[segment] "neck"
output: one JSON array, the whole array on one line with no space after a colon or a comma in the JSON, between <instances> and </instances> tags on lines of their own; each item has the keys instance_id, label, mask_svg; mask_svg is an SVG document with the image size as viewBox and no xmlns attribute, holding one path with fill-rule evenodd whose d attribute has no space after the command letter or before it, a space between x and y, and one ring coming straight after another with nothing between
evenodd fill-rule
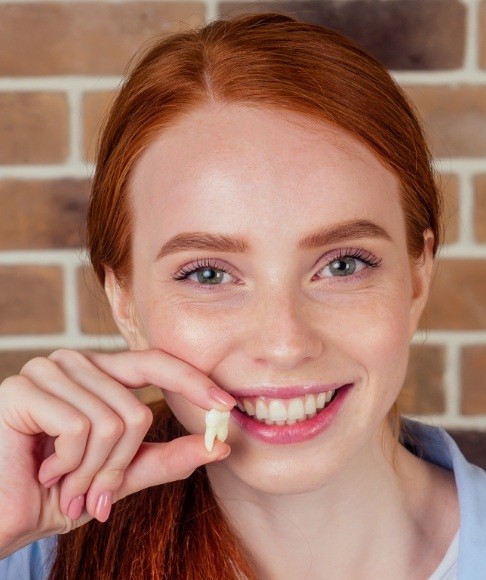
<instances>
[{"instance_id":1,"label":"neck","mask_svg":"<svg viewBox=\"0 0 486 580\"><path fill-rule=\"evenodd\" d=\"M433 571L440 561L457 527L455 521L442 526L442 536L437 538L437 523L443 513L443 496L439 507L435 498L443 495L440 490L450 490L451 482L440 470L416 458L394 441L391 433L381 434L365 445L359 454L350 461L344 471L322 486L300 494L274 495L262 492L245 484L223 465L212 465L208 470L208 475L217 499L238 534L259 578L270 580L282 578L330 579L391 577L396 578L417 577L417 562L422 562L424 577ZM432 550L429 536L435 536Z\"/></svg>"}]
</instances>

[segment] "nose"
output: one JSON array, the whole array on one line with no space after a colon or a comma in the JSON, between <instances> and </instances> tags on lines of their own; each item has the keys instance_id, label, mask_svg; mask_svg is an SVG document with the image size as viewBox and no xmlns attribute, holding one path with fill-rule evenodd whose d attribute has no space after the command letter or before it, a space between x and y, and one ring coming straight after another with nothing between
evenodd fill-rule
<instances>
[{"instance_id":1,"label":"nose","mask_svg":"<svg viewBox=\"0 0 486 580\"><path fill-rule=\"evenodd\" d=\"M250 315L253 320L251 325L252 330L247 337L247 351L254 361L277 369L286 370L298 367L301 364L319 356L323 349L322 340L316 327L315 314L308 300L296 293L289 293L285 294L270 290L265 296L260 296Z\"/></svg>"}]
</instances>

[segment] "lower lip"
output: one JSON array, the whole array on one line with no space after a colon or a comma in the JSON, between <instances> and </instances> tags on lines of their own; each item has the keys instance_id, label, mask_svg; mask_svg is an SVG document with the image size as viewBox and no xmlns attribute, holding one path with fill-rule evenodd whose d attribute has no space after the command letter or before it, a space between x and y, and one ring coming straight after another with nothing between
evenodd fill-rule
<instances>
[{"instance_id":1,"label":"lower lip","mask_svg":"<svg viewBox=\"0 0 486 580\"><path fill-rule=\"evenodd\" d=\"M232 409L231 415L241 429L256 439L267 443L278 444L289 444L302 442L311 439L326 430L339 412L347 395L350 391L353 385L349 384L338 389L332 401L314 417L305 420L291 425L268 425L257 420L240 411L237 407Z\"/></svg>"}]
</instances>

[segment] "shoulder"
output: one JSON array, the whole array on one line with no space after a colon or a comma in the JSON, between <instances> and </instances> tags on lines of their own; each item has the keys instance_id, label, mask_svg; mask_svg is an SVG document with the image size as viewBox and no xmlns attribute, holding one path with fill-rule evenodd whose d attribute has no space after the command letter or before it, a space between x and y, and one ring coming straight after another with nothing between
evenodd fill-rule
<instances>
[{"instance_id":1,"label":"shoulder","mask_svg":"<svg viewBox=\"0 0 486 580\"><path fill-rule=\"evenodd\" d=\"M484 580L486 576L486 473L483 469L468 462L450 435L440 428L422 424L414 421L405 421L405 437L412 445L417 454L427 461L441 466L453 472L456 484L460 511L459 553L458 566L458 578L462 580Z\"/></svg>"},{"instance_id":2,"label":"shoulder","mask_svg":"<svg viewBox=\"0 0 486 580\"><path fill-rule=\"evenodd\" d=\"M56 536L43 539L28 545L0 561L0 576L1 580L44 580L48 578L57 541Z\"/></svg>"}]
</instances>

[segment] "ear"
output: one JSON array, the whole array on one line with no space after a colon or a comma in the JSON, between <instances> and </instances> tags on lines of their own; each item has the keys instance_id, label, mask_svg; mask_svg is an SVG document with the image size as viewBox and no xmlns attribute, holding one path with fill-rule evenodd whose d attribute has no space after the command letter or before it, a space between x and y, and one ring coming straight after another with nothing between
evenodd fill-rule
<instances>
[{"instance_id":1,"label":"ear","mask_svg":"<svg viewBox=\"0 0 486 580\"><path fill-rule=\"evenodd\" d=\"M424 249L423 256L418 260L411 260L412 290L410 325L410 339L416 331L421 316L425 307L429 293L432 277L434 262L433 250L434 242L434 236L431 230L424 231Z\"/></svg>"},{"instance_id":2,"label":"ear","mask_svg":"<svg viewBox=\"0 0 486 580\"><path fill-rule=\"evenodd\" d=\"M105 269L105 292L109 302L114 320L120 332L126 341L130 350L138 350L146 348L136 317L130 288L120 284L115 275L111 269Z\"/></svg>"}]
</instances>

